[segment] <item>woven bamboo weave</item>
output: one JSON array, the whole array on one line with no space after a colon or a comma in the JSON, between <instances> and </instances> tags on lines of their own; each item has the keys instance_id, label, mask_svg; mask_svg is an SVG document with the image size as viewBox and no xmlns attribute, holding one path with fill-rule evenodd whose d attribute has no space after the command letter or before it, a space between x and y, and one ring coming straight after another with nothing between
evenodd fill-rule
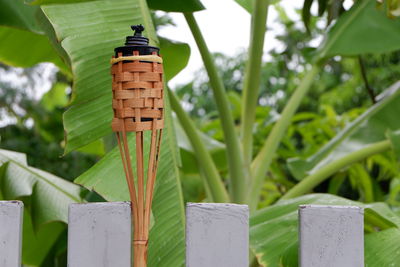
<instances>
[{"instance_id":1,"label":"woven bamboo weave","mask_svg":"<svg viewBox=\"0 0 400 267\"><path fill-rule=\"evenodd\" d=\"M112 128L114 132L126 131L129 132L135 132L158 129L162 129L164 124L163 115L164 102L163 95L163 71L161 62L161 58L156 55L152 55L151 57L145 56L134 55L134 57L123 57L120 53L117 58L113 58L111 62L116 62L111 66L113 98L112 105L114 112L114 117L112 121ZM148 61L153 59L153 63Z\"/></svg>"}]
</instances>

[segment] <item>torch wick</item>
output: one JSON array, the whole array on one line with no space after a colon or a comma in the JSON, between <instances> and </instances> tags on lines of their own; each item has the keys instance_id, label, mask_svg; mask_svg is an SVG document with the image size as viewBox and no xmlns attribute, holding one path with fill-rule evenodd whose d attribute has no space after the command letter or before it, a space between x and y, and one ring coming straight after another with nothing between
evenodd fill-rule
<instances>
[{"instance_id":1,"label":"torch wick","mask_svg":"<svg viewBox=\"0 0 400 267\"><path fill-rule=\"evenodd\" d=\"M143 25L139 24L140 25L135 25L131 26L132 30L135 31L134 37L135 36L142 36L142 33L145 29Z\"/></svg>"}]
</instances>

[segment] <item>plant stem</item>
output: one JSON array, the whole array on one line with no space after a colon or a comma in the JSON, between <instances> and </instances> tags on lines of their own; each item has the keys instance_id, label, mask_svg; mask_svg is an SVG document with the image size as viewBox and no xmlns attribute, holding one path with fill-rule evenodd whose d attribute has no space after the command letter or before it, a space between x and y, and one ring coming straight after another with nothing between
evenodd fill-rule
<instances>
[{"instance_id":1,"label":"plant stem","mask_svg":"<svg viewBox=\"0 0 400 267\"><path fill-rule=\"evenodd\" d=\"M249 57L244 78L243 95L243 102L241 114L241 132L242 142L243 158L246 169L249 169L252 159L253 137L253 130L255 118L255 113L258 99L260 83L263 48L266 30L266 23L268 11L269 0L255 0L253 6L254 6L253 10L249 53Z\"/></svg>"},{"instance_id":2,"label":"plant stem","mask_svg":"<svg viewBox=\"0 0 400 267\"><path fill-rule=\"evenodd\" d=\"M254 210L257 206L264 178L279 145L288 127L295 112L299 106L303 98L310 88L315 77L318 73L319 69L319 65L313 65L312 69L308 72L286 105L278 122L276 123L259 153L253 162L251 168L253 176L253 179L250 193L248 197L251 210Z\"/></svg>"},{"instance_id":3,"label":"plant stem","mask_svg":"<svg viewBox=\"0 0 400 267\"><path fill-rule=\"evenodd\" d=\"M372 155L380 153L385 151L391 148L391 144L389 140L384 140L386 141L377 142L357 151L351 153L341 158L326 165L312 174L308 176L296 185L284 195L281 199L288 199L296 197L306 193L312 190L316 186L325 180L333 174L339 170L354 163L366 158Z\"/></svg>"},{"instance_id":4,"label":"plant stem","mask_svg":"<svg viewBox=\"0 0 400 267\"><path fill-rule=\"evenodd\" d=\"M192 121L180 105L179 101L172 91L168 90L171 106L178 118L185 132L188 137L195 152L199 167L202 169L205 175L202 175L205 179L211 194L212 201L219 202L229 202L229 197L216 167L209 153L203 143Z\"/></svg>"},{"instance_id":5,"label":"plant stem","mask_svg":"<svg viewBox=\"0 0 400 267\"><path fill-rule=\"evenodd\" d=\"M211 54L207 46L195 19L192 13L183 13L198 47L204 63L205 68L208 74L210 80L210 84L213 90L213 94L216 101L226 145L226 148L228 163L230 178L230 191L232 200L237 203L244 203L246 196L246 178L244 174L242 155L240 144L235 128L233 118L223 82L219 75Z\"/></svg>"}]
</instances>

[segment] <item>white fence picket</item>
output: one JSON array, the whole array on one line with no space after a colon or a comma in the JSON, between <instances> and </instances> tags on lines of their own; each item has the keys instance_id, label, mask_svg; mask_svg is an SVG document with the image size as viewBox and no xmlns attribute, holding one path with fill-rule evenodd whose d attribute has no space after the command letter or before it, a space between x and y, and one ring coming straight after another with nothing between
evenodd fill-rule
<instances>
[{"instance_id":1,"label":"white fence picket","mask_svg":"<svg viewBox=\"0 0 400 267\"><path fill-rule=\"evenodd\" d=\"M68 267L131 267L131 210L129 202L110 202L105 203L71 204L69 212L68 257ZM249 246L248 239L249 220L248 207L244 205L213 203L188 203L186 210L186 267L248 267ZM364 211L361 207L345 206L301 205L299 209L299 266L304 267L324 266L329 267L364 267L364 242L363 227ZM21 267L21 262L23 203L19 201L0 201L0 267Z\"/></svg>"},{"instance_id":2,"label":"white fence picket","mask_svg":"<svg viewBox=\"0 0 400 267\"><path fill-rule=\"evenodd\" d=\"M0 201L0 267L21 267L21 258L22 236L23 204L21 201Z\"/></svg>"},{"instance_id":3,"label":"white fence picket","mask_svg":"<svg viewBox=\"0 0 400 267\"><path fill-rule=\"evenodd\" d=\"M213 203L188 203L186 210L186 267L248 267L249 237L248 233L249 225L248 221L249 217L248 206L244 205Z\"/></svg>"},{"instance_id":4,"label":"white fence picket","mask_svg":"<svg viewBox=\"0 0 400 267\"><path fill-rule=\"evenodd\" d=\"M109 202L106 203L71 204L69 210L68 254L68 267L131 267L131 208L129 202Z\"/></svg>"},{"instance_id":5,"label":"white fence picket","mask_svg":"<svg viewBox=\"0 0 400 267\"><path fill-rule=\"evenodd\" d=\"M299 207L299 261L301 267L364 267L364 262L363 209L359 207L351 206L333 206L311 205L303 205Z\"/></svg>"}]
</instances>

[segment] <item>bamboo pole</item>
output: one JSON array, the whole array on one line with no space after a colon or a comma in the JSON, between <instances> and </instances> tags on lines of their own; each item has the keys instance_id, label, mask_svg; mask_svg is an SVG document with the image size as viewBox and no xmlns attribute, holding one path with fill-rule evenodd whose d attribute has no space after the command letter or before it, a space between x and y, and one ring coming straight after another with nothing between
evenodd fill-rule
<instances>
[{"instance_id":1,"label":"bamboo pole","mask_svg":"<svg viewBox=\"0 0 400 267\"><path fill-rule=\"evenodd\" d=\"M133 51L133 58L125 58L120 52L117 58L113 58L112 64L117 66L112 68L113 78L113 101L114 117L112 126L116 134L119 148L130 196L132 213L133 237L132 243L133 251L133 267L147 267L147 255L150 226L151 208L156 177L162 135L163 121L162 69L159 65L162 61L154 52L152 57L158 57L149 67L149 56L144 56L142 61L138 51ZM136 163L136 173L137 183L135 183L127 132L134 132ZM144 134L147 130L151 131L149 158L146 176L144 162ZM132 65L122 65L128 62Z\"/></svg>"}]
</instances>

